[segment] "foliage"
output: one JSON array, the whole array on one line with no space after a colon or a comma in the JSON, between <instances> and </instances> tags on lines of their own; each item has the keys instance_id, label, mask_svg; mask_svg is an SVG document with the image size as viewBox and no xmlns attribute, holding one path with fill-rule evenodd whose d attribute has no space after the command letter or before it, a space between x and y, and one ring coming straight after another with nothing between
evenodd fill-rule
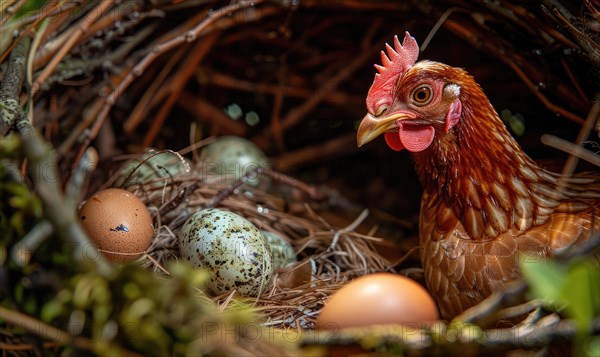
<instances>
[{"instance_id":1,"label":"foliage","mask_svg":"<svg viewBox=\"0 0 600 357\"><path fill-rule=\"evenodd\" d=\"M560 311L564 310L565 314L574 320L578 331L575 347L579 356L584 353L593 356L600 355L598 337L591 338L588 333L594 318L600 317L600 270L593 258L575 260L565 265L560 264L552 260L540 260L524 259L522 263L523 272L530 285L532 298L541 299L545 305L554 310Z\"/></svg>"},{"instance_id":2,"label":"foliage","mask_svg":"<svg viewBox=\"0 0 600 357\"><path fill-rule=\"evenodd\" d=\"M263 331L259 324L260 319L252 310L252 306L241 302L232 303L224 313L201 291L209 273L175 261L165 264L170 276L157 275L135 263L116 267L111 274L104 275L90 264L79 264L73 260L73 246L64 241L61 245L55 234L42 238L42 242L26 252L32 256L18 264L13 257L18 247L31 237L36 225L40 225L44 215L40 199L24 180L19 180L19 171L10 160L18 156L19 142L13 135L0 139L1 150L0 191L0 232L2 236L0 243L0 307L18 311L40 320L39 336L49 337L42 331L48 326L61 327L76 339L72 344L65 344L63 351L66 355L78 355L82 348L98 355L119 355L133 351L148 355L201 355L238 349L247 337L243 335L249 331ZM75 341L79 336L88 342L83 345ZM3 315L1 322L7 328L17 322L7 325Z\"/></svg>"}]
</instances>

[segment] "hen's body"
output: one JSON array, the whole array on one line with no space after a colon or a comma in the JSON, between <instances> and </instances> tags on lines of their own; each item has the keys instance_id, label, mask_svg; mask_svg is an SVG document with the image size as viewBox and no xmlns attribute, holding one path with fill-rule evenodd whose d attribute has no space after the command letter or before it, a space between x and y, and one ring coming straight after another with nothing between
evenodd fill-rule
<instances>
[{"instance_id":1,"label":"hen's body","mask_svg":"<svg viewBox=\"0 0 600 357\"><path fill-rule=\"evenodd\" d=\"M436 296L442 316L450 318L479 302L491 293L504 287L507 282L518 278L519 257L526 259L542 259L565 251L577 243L587 240L593 231L600 231L600 186L599 175L580 175L561 181L558 175L542 169L523 153L479 87L470 76L464 73L461 89L467 99L462 101L463 114L453 136L433 142L426 150L414 154L416 169L425 191L422 199L420 219L421 258L425 271L428 288Z\"/></svg>"},{"instance_id":2,"label":"hen's body","mask_svg":"<svg viewBox=\"0 0 600 357\"><path fill-rule=\"evenodd\" d=\"M359 143L363 144L383 132L391 148L398 150L405 148L413 152L416 169L424 189L420 218L421 257L428 287L438 304L443 318L451 318L480 301L519 276L519 259L539 259L558 254L588 239L592 233L600 231L600 174L582 174L564 179L539 167L523 152L507 130L480 87L464 70L434 62L422 61L415 64L416 55L410 51L416 46L407 35L403 47L396 43L397 61L410 60L392 81L390 74L380 69L381 78L377 77L367 99L369 112L359 129ZM397 63L384 59L384 65L393 68Z\"/></svg>"}]
</instances>

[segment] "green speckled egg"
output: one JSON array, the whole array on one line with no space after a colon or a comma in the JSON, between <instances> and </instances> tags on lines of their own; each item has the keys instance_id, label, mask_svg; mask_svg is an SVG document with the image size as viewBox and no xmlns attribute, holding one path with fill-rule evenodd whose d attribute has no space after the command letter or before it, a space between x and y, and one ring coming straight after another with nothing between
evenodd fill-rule
<instances>
[{"instance_id":1,"label":"green speckled egg","mask_svg":"<svg viewBox=\"0 0 600 357\"><path fill-rule=\"evenodd\" d=\"M177 176L187 175L191 172L189 160L169 151L161 151L151 150L138 158L130 160L119 169L117 178L112 186L117 187L125 187L150 181L153 181L152 187L162 187L165 181Z\"/></svg>"},{"instance_id":2,"label":"green speckled egg","mask_svg":"<svg viewBox=\"0 0 600 357\"><path fill-rule=\"evenodd\" d=\"M195 213L186 221L179 234L180 253L182 258L194 266L207 269L212 273L211 278L207 286L212 294L218 295L230 292L234 289L243 296L258 296L262 292L270 287L273 271L271 250L264 235L250 222L241 216L228 211L217 209L205 209Z\"/></svg>"},{"instance_id":3,"label":"green speckled egg","mask_svg":"<svg viewBox=\"0 0 600 357\"><path fill-rule=\"evenodd\" d=\"M297 258L294 249L289 242L279 235L272 232L271 231L261 230L261 233L265 236L270 247L272 252L273 261L273 265L274 269L283 268L289 264L297 261Z\"/></svg>"},{"instance_id":4,"label":"green speckled egg","mask_svg":"<svg viewBox=\"0 0 600 357\"><path fill-rule=\"evenodd\" d=\"M202 150L200 160L206 173L217 175L216 179L225 183L231 183L241 178L250 173L258 167L265 168L269 168L269 161L266 155L255 144L248 140L240 137L232 136L224 136L219 138L214 142L208 145ZM245 182L251 185L255 186L259 184L259 177L251 175Z\"/></svg>"}]
</instances>

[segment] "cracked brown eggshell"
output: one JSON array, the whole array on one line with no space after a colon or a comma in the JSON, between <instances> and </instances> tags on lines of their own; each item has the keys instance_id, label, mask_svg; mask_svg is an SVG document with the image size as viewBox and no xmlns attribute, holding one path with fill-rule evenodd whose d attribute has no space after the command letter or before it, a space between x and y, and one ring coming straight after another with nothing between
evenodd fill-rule
<instances>
[{"instance_id":1,"label":"cracked brown eggshell","mask_svg":"<svg viewBox=\"0 0 600 357\"><path fill-rule=\"evenodd\" d=\"M151 217L145 205L140 199L130 192L122 189L112 188L97 192L89 198L79 212L80 220L91 240L102 253L111 261L122 262L133 260L140 257L150 245L153 237L154 231Z\"/></svg>"},{"instance_id":2,"label":"cracked brown eggshell","mask_svg":"<svg viewBox=\"0 0 600 357\"><path fill-rule=\"evenodd\" d=\"M271 250L263 234L250 222L237 214L224 210L212 208L198 211L186 221L179 234L180 252L182 259L197 267L209 270L211 277L207 285L209 292L215 295L228 293L235 289L240 294L244 296L258 296L269 287L273 276L272 256Z\"/></svg>"}]
</instances>

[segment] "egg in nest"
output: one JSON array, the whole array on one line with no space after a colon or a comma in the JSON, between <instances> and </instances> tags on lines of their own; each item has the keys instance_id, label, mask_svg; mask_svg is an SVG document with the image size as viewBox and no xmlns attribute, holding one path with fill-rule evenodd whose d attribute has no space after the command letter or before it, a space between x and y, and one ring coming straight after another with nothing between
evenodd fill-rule
<instances>
[{"instance_id":1,"label":"egg in nest","mask_svg":"<svg viewBox=\"0 0 600 357\"><path fill-rule=\"evenodd\" d=\"M426 289L415 281L400 275L388 273L376 273L360 277L343 286L327 300L317 319L316 324L319 329L335 329L375 325L394 324L417 325L424 324L428 325L438 320L439 316L436 304Z\"/></svg>"},{"instance_id":2,"label":"egg in nest","mask_svg":"<svg viewBox=\"0 0 600 357\"><path fill-rule=\"evenodd\" d=\"M116 179L112 186L119 187L125 187L142 184L150 182L151 187L155 188L164 186L164 184L169 182L175 177L190 175L191 170L190 161L177 153L169 150L163 151L150 150L139 157L128 161L118 170Z\"/></svg>"},{"instance_id":3,"label":"egg in nest","mask_svg":"<svg viewBox=\"0 0 600 357\"><path fill-rule=\"evenodd\" d=\"M91 240L104 255L111 261L122 262L133 260L141 256L150 245L153 237L154 231L151 217L144 203L137 197L128 191L121 189L112 188L99 191L90 197L81 209L79 214L81 223L88 233Z\"/></svg>"},{"instance_id":4,"label":"egg in nest","mask_svg":"<svg viewBox=\"0 0 600 357\"><path fill-rule=\"evenodd\" d=\"M268 168L270 164L268 158L260 148L250 141L244 138L233 136L222 136L212 143L208 145L202 150L200 159L204 171L211 174L216 175L212 179L217 182L230 183L240 179L245 178L244 182L253 186L257 186L260 182L260 176L252 173L259 168Z\"/></svg>"},{"instance_id":5,"label":"egg in nest","mask_svg":"<svg viewBox=\"0 0 600 357\"><path fill-rule=\"evenodd\" d=\"M202 210L195 213L185 222L179 234L180 253L182 258L197 267L209 270L211 277L207 285L209 292L215 295L228 293L235 289L239 293L244 296L259 296L265 289L269 288L273 275L273 271L271 250L263 234L250 222L237 214L224 210L211 208Z\"/></svg>"},{"instance_id":6,"label":"egg in nest","mask_svg":"<svg viewBox=\"0 0 600 357\"><path fill-rule=\"evenodd\" d=\"M265 230L261 230L267 241L272 252L273 262L273 268L276 269L283 268L292 263L297 262L297 257L294 250L292 246L289 242L279 235L270 231Z\"/></svg>"}]
</instances>

